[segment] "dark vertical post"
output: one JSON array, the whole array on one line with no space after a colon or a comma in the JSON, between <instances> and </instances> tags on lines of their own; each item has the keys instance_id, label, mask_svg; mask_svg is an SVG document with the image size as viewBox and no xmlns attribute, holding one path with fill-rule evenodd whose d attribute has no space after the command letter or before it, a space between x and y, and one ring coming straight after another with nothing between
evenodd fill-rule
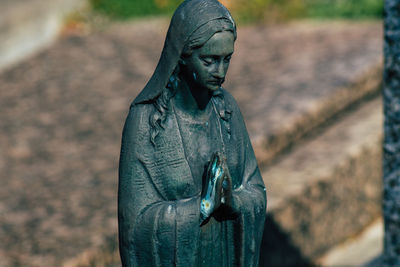
<instances>
[{"instance_id":1,"label":"dark vertical post","mask_svg":"<svg viewBox=\"0 0 400 267\"><path fill-rule=\"evenodd\" d=\"M385 226L384 247L384 266L400 266L400 0L385 0L384 23L384 37L385 41L384 46L385 67L384 74L384 91L383 89L385 118L384 127L384 157L383 161L384 173L384 190L383 205Z\"/></svg>"}]
</instances>

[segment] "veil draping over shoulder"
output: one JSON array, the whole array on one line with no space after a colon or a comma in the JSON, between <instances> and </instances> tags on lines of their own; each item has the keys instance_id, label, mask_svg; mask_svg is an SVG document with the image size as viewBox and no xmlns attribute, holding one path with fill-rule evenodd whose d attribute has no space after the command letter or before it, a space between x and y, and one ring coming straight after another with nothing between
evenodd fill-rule
<instances>
[{"instance_id":1,"label":"veil draping over shoulder","mask_svg":"<svg viewBox=\"0 0 400 267\"><path fill-rule=\"evenodd\" d=\"M203 25L213 20L224 18L231 20L234 26L235 24L232 17L228 10L220 3L216 0L186 0L176 10L172 18L166 38L161 56L157 66L152 76L147 84L134 101L133 104L137 104L150 101L158 97L166 86L170 77L175 69L177 65L184 47L193 32Z\"/></svg>"},{"instance_id":2,"label":"veil draping over shoulder","mask_svg":"<svg viewBox=\"0 0 400 267\"><path fill-rule=\"evenodd\" d=\"M231 207L223 210L202 228L200 221L201 183L197 183L202 177L194 177L189 160L185 153L184 138L181 133L176 116L169 116L167 125L158 135L156 145L151 144L151 124L149 118L157 109L152 103L165 89L178 63L185 45L198 33L203 34L203 24L208 37L210 32L221 30L222 23L212 23L221 19L231 21L235 28L235 24L227 9L216 0L186 0L179 7L172 18L160 59L153 75L143 90L133 102L124 127L122 139L119 170L118 199L119 243L123 266L175 266L179 267L194 266L230 266L257 267L258 263L266 210L266 191L243 119L237 104L228 92L222 89L219 97L212 98L217 110L223 112L210 119L210 124L215 123L216 130L207 138L220 140L220 147L214 149L224 151L232 182L232 200ZM194 168L204 169L204 162L192 161ZM185 144L198 140L188 139Z\"/></svg>"}]
</instances>

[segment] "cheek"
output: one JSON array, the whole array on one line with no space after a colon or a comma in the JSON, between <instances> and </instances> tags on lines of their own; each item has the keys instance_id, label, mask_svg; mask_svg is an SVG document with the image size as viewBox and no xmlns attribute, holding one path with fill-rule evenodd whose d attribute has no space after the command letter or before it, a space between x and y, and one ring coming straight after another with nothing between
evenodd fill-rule
<instances>
[{"instance_id":1,"label":"cheek","mask_svg":"<svg viewBox=\"0 0 400 267\"><path fill-rule=\"evenodd\" d=\"M225 75L227 73L230 63L228 62L229 63L224 63L224 67Z\"/></svg>"},{"instance_id":2,"label":"cheek","mask_svg":"<svg viewBox=\"0 0 400 267\"><path fill-rule=\"evenodd\" d=\"M193 78L194 76L195 80L201 81L199 80L203 80L209 76L210 71L210 67L208 67L201 65L197 65L193 70Z\"/></svg>"}]
</instances>

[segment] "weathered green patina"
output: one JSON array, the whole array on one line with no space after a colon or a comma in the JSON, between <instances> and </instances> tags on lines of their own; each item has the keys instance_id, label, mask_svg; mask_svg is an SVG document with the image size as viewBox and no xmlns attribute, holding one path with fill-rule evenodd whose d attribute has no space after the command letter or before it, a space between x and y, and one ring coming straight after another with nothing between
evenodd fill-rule
<instances>
[{"instance_id":1,"label":"weathered green patina","mask_svg":"<svg viewBox=\"0 0 400 267\"><path fill-rule=\"evenodd\" d=\"M119 228L120 252L123 266L257 266L266 210L266 192L242 116L234 98L221 87L228 69L236 37L236 26L227 9L215 0L186 0L177 10L173 16L159 63L150 81L132 104L123 130L119 175Z\"/></svg>"}]
</instances>

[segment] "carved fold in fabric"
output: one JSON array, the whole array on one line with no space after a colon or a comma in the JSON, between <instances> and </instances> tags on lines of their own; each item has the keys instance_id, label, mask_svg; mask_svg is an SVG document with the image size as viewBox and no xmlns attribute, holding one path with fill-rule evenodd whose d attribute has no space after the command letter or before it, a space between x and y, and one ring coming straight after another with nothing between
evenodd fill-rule
<instances>
[{"instance_id":1,"label":"carved fold in fabric","mask_svg":"<svg viewBox=\"0 0 400 267\"><path fill-rule=\"evenodd\" d=\"M199 253L203 253L199 248L201 243L199 222L200 214L200 200L201 186L194 182L189 165L185 158L183 144L175 116L170 113L165 124L165 130L160 133L155 146L150 143L150 127L147 119L154 110L154 106L150 104L140 104L132 107L126 122L123 135L120 163L119 202L119 218L120 248L124 266L257 266L260 245L265 217L266 201L265 189L241 114L234 99L226 91L222 91L225 104L232 108L231 125L231 138L223 134L223 139L228 167L232 177L233 190L233 206L239 216L234 219L215 221L219 226L221 238L224 242L223 255L213 262L200 262Z\"/></svg>"},{"instance_id":2,"label":"carved fold in fabric","mask_svg":"<svg viewBox=\"0 0 400 267\"><path fill-rule=\"evenodd\" d=\"M177 65L185 44L191 34L201 26L213 20L223 18L234 22L227 9L216 0L185 0L173 16L160 60L154 73L146 86L132 104L124 128L121 149L119 172L118 207L120 252L123 266L176 266L180 267L195 266L233 266L254 267L258 265L258 257L265 217L266 199L265 189L241 113L233 97L222 88L214 93L212 99L215 110L212 121L218 128L219 132L211 137L222 141L221 148L227 160L227 166L231 175L233 189L232 198L235 217L221 217L213 216L209 223L200 227L200 211L201 177L193 176L192 168L204 167L205 162L188 162L185 152L185 147L192 145L184 139L179 127L176 115L168 106L157 106L156 100L167 86L176 82L171 76ZM158 119L156 113L164 110L164 117ZM151 130L156 123L161 127L155 132Z\"/></svg>"}]
</instances>

